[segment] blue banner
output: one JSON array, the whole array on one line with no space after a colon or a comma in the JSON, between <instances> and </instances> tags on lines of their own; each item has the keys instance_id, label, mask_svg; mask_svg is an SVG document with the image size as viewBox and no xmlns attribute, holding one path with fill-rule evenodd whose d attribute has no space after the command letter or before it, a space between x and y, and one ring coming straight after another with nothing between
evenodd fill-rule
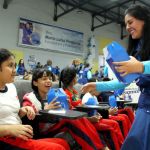
<instances>
[{"instance_id":1,"label":"blue banner","mask_svg":"<svg viewBox=\"0 0 150 150\"><path fill-rule=\"evenodd\" d=\"M45 24L37 22L22 18L20 18L19 33L19 41L18 45L21 46L29 46L35 48L39 48L49 50L55 50L55 51L71 53L83 55L83 33L63 28Z\"/></svg>"}]
</instances>

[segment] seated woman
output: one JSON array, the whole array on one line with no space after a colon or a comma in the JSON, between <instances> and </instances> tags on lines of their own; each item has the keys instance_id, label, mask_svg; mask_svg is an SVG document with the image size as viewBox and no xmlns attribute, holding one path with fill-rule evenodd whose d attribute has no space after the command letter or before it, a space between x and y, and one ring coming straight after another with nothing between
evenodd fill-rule
<instances>
[{"instance_id":1,"label":"seated woman","mask_svg":"<svg viewBox=\"0 0 150 150\"><path fill-rule=\"evenodd\" d=\"M39 126L40 128L41 134L45 135L46 136L52 135L54 133L58 133L62 131L68 131L82 148L83 150L87 150L100 149L107 150L108 148L102 144L101 140L94 126L85 118L81 118L79 119L71 120L67 119L63 119L58 122L59 123L53 124L44 124ZM44 68L42 69L40 69L34 70L32 78L32 86L33 92L29 93L26 94L23 98L23 106L32 106L36 113L37 112L43 108L43 109L47 110L48 109L56 109L60 107L59 103L55 101L55 99L48 104L46 102L44 106L44 100L46 100L47 94L52 85L52 73L48 70Z\"/></svg>"},{"instance_id":2,"label":"seated woman","mask_svg":"<svg viewBox=\"0 0 150 150\"><path fill-rule=\"evenodd\" d=\"M76 71L75 69L70 67L66 67L61 71L60 78L60 86L61 88L61 83L63 83L63 88L68 96L69 98L70 109L72 109L76 107L77 106L82 105L82 102L77 91L76 91L74 87L77 82ZM109 130L112 136L110 137L112 138L115 145L115 149L118 150L119 150L124 140L124 138L121 132L119 125L116 121L108 119L100 119L103 118L99 115L95 115L87 118L91 121L98 131L105 130ZM104 126L108 128L104 128L103 124L104 125L106 125Z\"/></svg>"},{"instance_id":3,"label":"seated woman","mask_svg":"<svg viewBox=\"0 0 150 150\"><path fill-rule=\"evenodd\" d=\"M31 126L29 125L23 125L20 118L26 115L30 120L34 119L35 115L34 111L33 111L32 107L27 106L20 108L20 104L17 95L16 89L14 85L11 83L14 81L15 73L16 75L15 62L14 56L12 53L5 49L0 49L0 142L7 143L8 143L8 146L13 147L17 147L17 149L22 149L43 150L41 149L50 150L70 150L69 146L65 140L56 138L54 139L51 138L34 140L33 137L33 130ZM2 145L0 145L3 150L7 147L2 147Z\"/></svg>"}]
</instances>

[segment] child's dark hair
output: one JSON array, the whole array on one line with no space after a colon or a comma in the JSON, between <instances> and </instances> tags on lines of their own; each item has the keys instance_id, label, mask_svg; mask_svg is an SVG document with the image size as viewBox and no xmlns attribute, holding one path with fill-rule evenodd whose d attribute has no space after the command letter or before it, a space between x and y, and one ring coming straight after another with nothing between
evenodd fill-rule
<instances>
[{"instance_id":1,"label":"child's dark hair","mask_svg":"<svg viewBox=\"0 0 150 150\"><path fill-rule=\"evenodd\" d=\"M105 77L101 80L104 81L110 81L111 79L107 77Z\"/></svg>"},{"instance_id":2,"label":"child's dark hair","mask_svg":"<svg viewBox=\"0 0 150 150\"><path fill-rule=\"evenodd\" d=\"M92 77L93 78L88 79L88 83L91 82L96 82L97 81L96 78Z\"/></svg>"},{"instance_id":3,"label":"child's dark hair","mask_svg":"<svg viewBox=\"0 0 150 150\"><path fill-rule=\"evenodd\" d=\"M38 87L33 84L33 82L38 80L38 79L43 77L44 73L45 74L49 77L49 76L52 77L52 74L48 69L44 68L37 68L39 69L35 69L33 72L31 85L34 92L38 93Z\"/></svg>"},{"instance_id":4,"label":"child's dark hair","mask_svg":"<svg viewBox=\"0 0 150 150\"><path fill-rule=\"evenodd\" d=\"M15 57L14 54L12 54L9 50L2 48L0 48L0 66L1 68L1 64L12 56Z\"/></svg>"},{"instance_id":5,"label":"child's dark hair","mask_svg":"<svg viewBox=\"0 0 150 150\"><path fill-rule=\"evenodd\" d=\"M63 69L60 74L59 85L60 88L61 86L61 81L63 84L63 88L67 88L69 85L73 80L76 76L76 69L72 67L67 67Z\"/></svg>"}]
</instances>

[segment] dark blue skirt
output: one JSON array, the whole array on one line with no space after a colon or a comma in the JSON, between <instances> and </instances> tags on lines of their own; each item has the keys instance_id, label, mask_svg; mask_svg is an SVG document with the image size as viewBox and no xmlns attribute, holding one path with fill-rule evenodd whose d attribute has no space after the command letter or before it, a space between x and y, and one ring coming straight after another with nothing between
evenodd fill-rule
<instances>
[{"instance_id":1,"label":"dark blue skirt","mask_svg":"<svg viewBox=\"0 0 150 150\"><path fill-rule=\"evenodd\" d=\"M131 129L130 130L130 131L122 146L121 150L150 150L150 110L149 110L138 108L136 112L136 116Z\"/></svg>"}]
</instances>

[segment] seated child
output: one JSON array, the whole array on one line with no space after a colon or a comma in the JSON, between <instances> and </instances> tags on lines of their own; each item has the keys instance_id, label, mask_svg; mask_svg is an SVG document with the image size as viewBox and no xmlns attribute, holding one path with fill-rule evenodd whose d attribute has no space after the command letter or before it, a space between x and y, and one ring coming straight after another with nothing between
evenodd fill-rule
<instances>
[{"instance_id":1,"label":"seated child","mask_svg":"<svg viewBox=\"0 0 150 150\"><path fill-rule=\"evenodd\" d=\"M126 110L129 108L124 109L119 109L118 111L118 108L114 107L115 108L110 108L108 112L109 114L109 119L115 120L120 123L120 125L122 132L124 136L125 137L126 137L131 127L131 122L129 118L126 114L127 113L123 113L124 111L122 110ZM97 97L95 97L95 98L98 104L97 96L99 95L99 92L93 91L89 93L92 95ZM96 82L96 79L94 78L92 78L88 81L91 82ZM115 97L113 94L114 98L115 98ZM129 111L131 109L127 110Z\"/></svg>"},{"instance_id":2,"label":"seated child","mask_svg":"<svg viewBox=\"0 0 150 150\"><path fill-rule=\"evenodd\" d=\"M61 88L61 83L63 83L63 88L67 95L68 95L69 99L70 109L72 109L76 107L77 106L82 105L82 102L80 98L79 97L78 93L75 89L74 87L77 82L76 70L75 69L70 67L66 67L61 71L60 80L60 86ZM104 123L107 127L107 130L110 130L111 132L112 137L114 140L114 141L115 147L116 150L119 150L124 140L124 139L120 130L119 124L116 121L112 120L104 119L100 119L102 118L100 114L97 114L95 115L87 118L91 121L98 131L102 131L100 130L103 129L104 125L103 127ZM119 141L117 142L115 142L115 141ZM106 128L104 129L106 130Z\"/></svg>"},{"instance_id":3,"label":"seated child","mask_svg":"<svg viewBox=\"0 0 150 150\"><path fill-rule=\"evenodd\" d=\"M15 59L13 54L7 50L5 49L0 49L0 142L8 143L8 145L11 145L18 148L22 149L43 150L41 149L50 150L70 150L69 146L65 140L56 138L52 139L52 138L33 140L35 139L32 139L34 133L32 127L29 125L23 125L20 118L26 115L30 120L34 119L35 115L34 111L33 111L32 107L27 106L23 107L20 108L20 104L17 95L16 89L12 82L14 82L14 78L16 73L15 64Z\"/></svg>"},{"instance_id":4,"label":"seated child","mask_svg":"<svg viewBox=\"0 0 150 150\"><path fill-rule=\"evenodd\" d=\"M102 101L107 102L108 102L109 96L113 95L117 96L121 95L124 91L124 88L121 88L123 89L119 89L114 91L109 91L101 92L99 96L100 97L102 98ZM134 114L131 108L127 107L125 108L121 108L123 109L119 108L118 113L121 114L126 114L128 116L131 123L132 124L134 120ZM107 78L103 78L103 81L109 81L112 79Z\"/></svg>"},{"instance_id":5,"label":"seated child","mask_svg":"<svg viewBox=\"0 0 150 150\"><path fill-rule=\"evenodd\" d=\"M58 122L59 123L53 124L45 124L41 127L40 125L40 129L41 131L45 136L50 135L53 133L58 133L61 131L68 131L73 137L76 141L84 150L89 149L89 150L96 149L106 149L108 148L104 146L101 141L99 135L96 130L94 126L85 118L81 118L79 119L71 120L67 119L63 119ZM60 107L59 103L58 102L57 103L55 99L48 104L48 103L43 104L45 99L46 101L48 92L52 85L52 75L50 71L44 68L42 69L39 68L39 69L34 70L32 78L32 86L33 92L29 93L28 93L23 97L24 101L23 102L23 106L32 106L35 111L36 112L37 112L43 108L44 110L49 109L56 109Z\"/></svg>"}]
</instances>

